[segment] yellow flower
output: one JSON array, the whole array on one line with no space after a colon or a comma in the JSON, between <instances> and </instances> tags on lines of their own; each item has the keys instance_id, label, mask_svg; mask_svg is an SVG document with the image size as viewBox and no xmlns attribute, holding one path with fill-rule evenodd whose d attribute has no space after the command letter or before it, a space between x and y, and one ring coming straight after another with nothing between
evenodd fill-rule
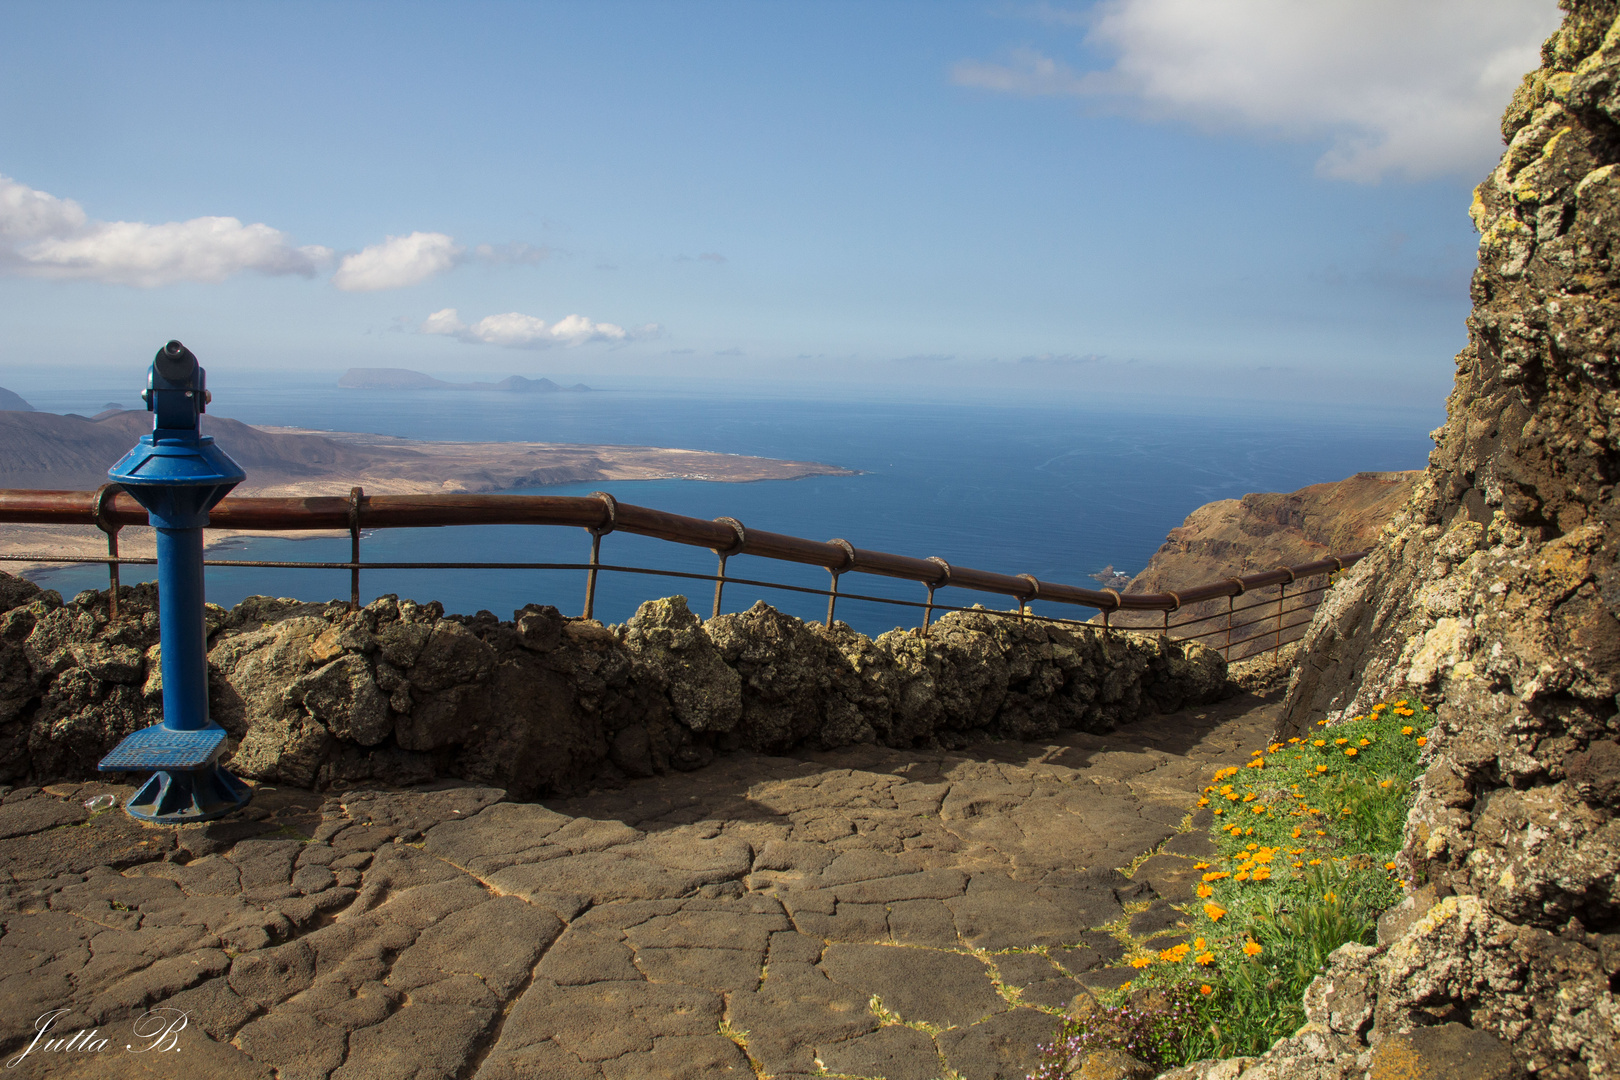
<instances>
[{"instance_id":1,"label":"yellow flower","mask_svg":"<svg viewBox=\"0 0 1620 1080\"><path fill-rule=\"evenodd\" d=\"M1324 899L1330 903L1336 902L1338 898L1334 892L1330 891L1325 893Z\"/></svg>"},{"instance_id":2,"label":"yellow flower","mask_svg":"<svg viewBox=\"0 0 1620 1080\"><path fill-rule=\"evenodd\" d=\"M1202 880L1206 882L1217 881L1231 876L1230 872L1222 871L1212 871L1202 876Z\"/></svg>"},{"instance_id":3,"label":"yellow flower","mask_svg":"<svg viewBox=\"0 0 1620 1080\"><path fill-rule=\"evenodd\" d=\"M1335 745L1343 745L1348 742L1348 738L1338 738L1334 740Z\"/></svg>"},{"instance_id":4,"label":"yellow flower","mask_svg":"<svg viewBox=\"0 0 1620 1080\"><path fill-rule=\"evenodd\" d=\"M1225 794L1229 801L1238 801L1240 797L1236 792L1228 791Z\"/></svg>"},{"instance_id":5,"label":"yellow flower","mask_svg":"<svg viewBox=\"0 0 1620 1080\"><path fill-rule=\"evenodd\" d=\"M1224 810L1221 808L1215 808L1213 811L1214 814L1219 815L1223 814Z\"/></svg>"},{"instance_id":6,"label":"yellow flower","mask_svg":"<svg viewBox=\"0 0 1620 1080\"><path fill-rule=\"evenodd\" d=\"M1317 723L1318 726L1326 726L1329 721L1325 720L1319 720Z\"/></svg>"},{"instance_id":7,"label":"yellow flower","mask_svg":"<svg viewBox=\"0 0 1620 1080\"><path fill-rule=\"evenodd\" d=\"M1301 741L1298 737L1293 737L1288 740L1289 744L1297 744Z\"/></svg>"},{"instance_id":8,"label":"yellow flower","mask_svg":"<svg viewBox=\"0 0 1620 1080\"><path fill-rule=\"evenodd\" d=\"M1365 747L1371 744L1371 740L1364 738L1359 740L1359 746Z\"/></svg>"},{"instance_id":9,"label":"yellow flower","mask_svg":"<svg viewBox=\"0 0 1620 1080\"><path fill-rule=\"evenodd\" d=\"M1409 706L1409 702L1407 699L1402 699L1395 702L1395 706L1404 708Z\"/></svg>"},{"instance_id":10,"label":"yellow flower","mask_svg":"<svg viewBox=\"0 0 1620 1080\"><path fill-rule=\"evenodd\" d=\"M1325 740L1319 739L1313 742L1313 746L1321 747L1325 745Z\"/></svg>"},{"instance_id":11,"label":"yellow flower","mask_svg":"<svg viewBox=\"0 0 1620 1080\"><path fill-rule=\"evenodd\" d=\"M1259 850L1259 845L1255 843L1251 843L1246 846L1245 850L1250 851L1254 851Z\"/></svg>"},{"instance_id":12,"label":"yellow flower","mask_svg":"<svg viewBox=\"0 0 1620 1080\"><path fill-rule=\"evenodd\" d=\"M1268 751L1274 753L1282 749L1284 744L1278 743L1273 743L1268 746Z\"/></svg>"},{"instance_id":13,"label":"yellow flower","mask_svg":"<svg viewBox=\"0 0 1620 1080\"><path fill-rule=\"evenodd\" d=\"M1412 735L1415 729L1410 726L1403 726L1400 733L1404 736L1408 736Z\"/></svg>"},{"instance_id":14,"label":"yellow flower","mask_svg":"<svg viewBox=\"0 0 1620 1080\"><path fill-rule=\"evenodd\" d=\"M1263 751L1256 751L1251 752L1251 757L1258 757L1262 756Z\"/></svg>"},{"instance_id":15,"label":"yellow flower","mask_svg":"<svg viewBox=\"0 0 1620 1080\"><path fill-rule=\"evenodd\" d=\"M1316 765L1316 772L1323 773L1327 771L1327 765Z\"/></svg>"},{"instance_id":16,"label":"yellow flower","mask_svg":"<svg viewBox=\"0 0 1620 1080\"><path fill-rule=\"evenodd\" d=\"M1207 951L1200 954L1195 957L1195 962L1201 966L1211 966L1214 962L1214 957L1212 953Z\"/></svg>"},{"instance_id":17,"label":"yellow flower","mask_svg":"<svg viewBox=\"0 0 1620 1080\"><path fill-rule=\"evenodd\" d=\"M1244 943L1243 952L1249 956L1258 956L1263 950L1262 946L1252 940Z\"/></svg>"},{"instance_id":18,"label":"yellow flower","mask_svg":"<svg viewBox=\"0 0 1620 1080\"><path fill-rule=\"evenodd\" d=\"M1204 861L1199 861L1194 864L1194 869L1206 869L1210 864Z\"/></svg>"},{"instance_id":19,"label":"yellow flower","mask_svg":"<svg viewBox=\"0 0 1620 1080\"><path fill-rule=\"evenodd\" d=\"M1203 907L1204 912L1212 921L1217 922L1228 912L1225 909L1213 903L1206 903Z\"/></svg>"},{"instance_id":20,"label":"yellow flower","mask_svg":"<svg viewBox=\"0 0 1620 1080\"><path fill-rule=\"evenodd\" d=\"M1203 797L1198 800L1197 805L1200 807L1207 807L1209 804L1209 800L1207 797Z\"/></svg>"},{"instance_id":21,"label":"yellow flower","mask_svg":"<svg viewBox=\"0 0 1620 1080\"><path fill-rule=\"evenodd\" d=\"M1206 883L1202 883L1197 886L1196 893L1199 898L1203 899L1212 896L1213 890L1211 886Z\"/></svg>"},{"instance_id":22,"label":"yellow flower","mask_svg":"<svg viewBox=\"0 0 1620 1080\"><path fill-rule=\"evenodd\" d=\"M1296 828L1292 830L1291 836L1296 839L1301 837L1302 833L1301 829L1296 827Z\"/></svg>"},{"instance_id":23,"label":"yellow flower","mask_svg":"<svg viewBox=\"0 0 1620 1080\"><path fill-rule=\"evenodd\" d=\"M1316 835L1321 836L1325 836L1325 830L1315 830Z\"/></svg>"},{"instance_id":24,"label":"yellow flower","mask_svg":"<svg viewBox=\"0 0 1620 1080\"><path fill-rule=\"evenodd\" d=\"M1353 747L1349 747L1343 752L1347 756L1356 756L1358 752L1357 748Z\"/></svg>"},{"instance_id":25,"label":"yellow flower","mask_svg":"<svg viewBox=\"0 0 1620 1080\"><path fill-rule=\"evenodd\" d=\"M1183 942L1168 949L1161 951L1160 956L1161 960L1167 962L1179 962L1185 959L1190 947L1187 943Z\"/></svg>"},{"instance_id":26,"label":"yellow flower","mask_svg":"<svg viewBox=\"0 0 1620 1080\"><path fill-rule=\"evenodd\" d=\"M1246 794L1242 797L1242 801L1246 803L1253 801L1257 796L1251 792Z\"/></svg>"},{"instance_id":27,"label":"yellow flower","mask_svg":"<svg viewBox=\"0 0 1620 1080\"><path fill-rule=\"evenodd\" d=\"M1206 942L1201 936L1194 939L1193 948L1203 952L1206 948Z\"/></svg>"},{"instance_id":28,"label":"yellow flower","mask_svg":"<svg viewBox=\"0 0 1620 1080\"><path fill-rule=\"evenodd\" d=\"M1241 871L1234 875L1234 881L1247 881L1250 875L1245 871Z\"/></svg>"},{"instance_id":29,"label":"yellow flower","mask_svg":"<svg viewBox=\"0 0 1620 1080\"><path fill-rule=\"evenodd\" d=\"M1268 881L1271 875L1269 869L1263 867L1253 872L1251 880L1255 882Z\"/></svg>"},{"instance_id":30,"label":"yellow flower","mask_svg":"<svg viewBox=\"0 0 1620 1080\"><path fill-rule=\"evenodd\" d=\"M1244 829L1244 836L1253 835L1253 827L1248 828Z\"/></svg>"},{"instance_id":31,"label":"yellow flower","mask_svg":"<svg viewBox=\"0 0 1620 1080\"><path fill-rule=\"evenodd\" d=\"M1314 858L1309 861L1309 865L1315 866L1316 865L1320 865L1322 859Z\"/></svg>"},{"instance_id":32,"label":"yellow flower","mask_svg":"<svg viewBox=\"0 0 1620 1080\"><path fill-rule=\"evenodd\" d=\"M1154 961L1149 957L1138 957L1130 961L1132 967L1139 969L1147 968Z\"/></svg>"},{"instance_id":33,"label":"yellow flower","mask_svg":"<svg viewBox=\"0 0 1620 1080\"><path fill-rule=\"evenodd\" d=\"M1376 713L1389 707L1386 703L1380 703L1373 706L1371 711Z\"/></svg>"}]
</instances>

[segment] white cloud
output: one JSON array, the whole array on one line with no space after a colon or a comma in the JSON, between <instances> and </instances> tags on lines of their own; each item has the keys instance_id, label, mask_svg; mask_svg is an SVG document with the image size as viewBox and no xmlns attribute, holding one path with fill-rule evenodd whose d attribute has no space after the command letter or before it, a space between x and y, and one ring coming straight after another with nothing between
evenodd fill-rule
<instances>
[{"instance_id":1,"label":"white cloud","mask_svg":"<svg viewBox=\"0 0 1620 1080\"><path fill-rule=\"evenodd\" d=\"M407 236L388 236L383 243L370 246L357 253L344 257L332 279L334 286L345 291L374 291L406 287L417 284L450 268L460 261L464 251L450 236L442 233L413 232Z\"/></svg>"},{"instance_id":2,"label":"white cloud","mask_svg":"<svg viewBox=\"0 0 1620 1080\"><path fill-rule=\"evenodd\" d=\"M1031 48L1014 51L1001 63L963 61L951 73L957 84L1026 95L1072 95L1123 104L1148 118L1187 121L1207 130L1244 129L1286 138L1329 139L1317 169L1323 176L1371 183L1390 175L1419 179L1452 172L1472 177L1490 168L1500 153L1498 118L1523 74L1537 67L1539 43L1557 27L1560 15L1551 0L1221 0L1108 0L1086 15L1085 45L1117 55L1107 70L1078 71Z\"/></svg>"},{"instance_id":3,"label":"white cloud","mask_svg":"<svg viewBox=\"0 0 1620 1080\"><path fill-rule=\"evenodd\" d=\"M285 234L264 224L245 225L234 217L204 217L156 225L134 222L104 222L90 219L79 204L29 187L0 175L0 272L46 278L88 280L151 288L181 282L218 282L245 270L275 275L312 276L331 261L332 250L318 246L294 246Z\"/></svg>"},{"instance_id":4,"label":"white cloud","mask_svg":"<svg viewBox=\"0 0 1620 1080\"><path fill-rule=\"evenodd\" d=\"M618 342L629 339L632 335L620 327L609 323L598 323L577 314L570 315L548 326L543 320L516 312L487 316L469 326L461 321L455 308L447 308L429 315L420 326L420 332L453 337L468 344L490 344L513 348L542 348L558 344L571 346L596 341ZM644 328L652 332L657 327Z\"/></svg>"}]
</instances>

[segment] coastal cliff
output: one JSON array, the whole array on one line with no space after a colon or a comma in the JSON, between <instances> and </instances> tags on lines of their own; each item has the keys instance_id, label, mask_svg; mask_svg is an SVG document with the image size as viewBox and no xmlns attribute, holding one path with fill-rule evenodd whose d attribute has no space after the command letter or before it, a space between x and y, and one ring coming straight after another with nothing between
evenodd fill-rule
<instances>
[{"instance_id":1,"label":"coastal cliff","mask_svg":"<svg viewBox=\"0 0 1620 1080\"><path fill-rule=\"evenodd\" d=\"M1380 701L1416 696L1437 709L1399 869L1411 885L1406 899L1380 922L1378 947L1344 946L1306 996L1307 1026L1258 1060L1204 1063L1177 1074L1186 1077L1340 1078L1389 1075L1424 1037L1434 1048L1488 1045L1513 1059L1502 1076L1620 1077L1620 592L1620 516L1613 487L1620 470L1620 382L1615 371L1620 321L1620 6L1612 0L1576 0L1506 111L1502 163L1477 189L1471 214L1482 235L1468 335L1430 466L1373 551L1329 594L1306 637L1279 738L1364 712Z\"/></svg>"},{"instance_id":2,"label":"coastal cliff","mask_svg":"<svg viewBox=\"0 0 1620 1080\"><path fill-rule=\"evenodd\" d=\"M1206 504L1191 512L1123 591L1137 594L1179 589L1228 577L1310 562L1330 555L1368 549L1376 543L1383 527L1406 502L1420 471L1402 472L1362 472L1340 481L1311 485L1290 493L1256 493Z\"/></svg>"},{"instance_id":3,"label":"coastal cliff","mask_svg":"<svg viewBox=\"0 0 1620 1080\"><path fill-rule=\"evenodd\" d=\"M1128 594L1159 593L1317 560L1328 556L1370 549L1378 541L1382 528L1406 502L1421 471L1363 472L1340 481L1311 485L1290 493L1255 493L1205 504L1189 514L1180 527L1172 530L1146 566L1121 591ZM1204 640L1224 649L1226 600L1193 603L1177 610L1171 620L1184 626L1179 635L1218 632ZM1273 644L1274 621L1239 611L1231 637L1230 659L1252 657ZM1111 615L1113 625L1152 628L1163 625L1160 612L1120 611ZM1310 616L1308 611L1289 611L1279 632L1284 643L1298 638ZM1324 586L1326 578L1310 578L1290 585L1291 594ZM1281 663L1267 668L1280 674L1287 669ZM1247 597L1239 605L1254 604L1257 598Z\"/></svg>"}]
</instances>

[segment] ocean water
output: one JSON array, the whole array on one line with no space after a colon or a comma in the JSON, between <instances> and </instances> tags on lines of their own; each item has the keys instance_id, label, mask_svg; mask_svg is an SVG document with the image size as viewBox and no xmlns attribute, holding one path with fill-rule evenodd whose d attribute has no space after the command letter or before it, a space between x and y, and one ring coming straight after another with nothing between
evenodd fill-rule
<instances>
[{"instance_id":1,"label":"ocean water","mask_svg":"<svg viewBox=\"0 0 1620 1080\"><path fill-rule=\"evenodd\" d=\"M622 501L704 518L730 516L756 528L921 557L937 555L955 564L1094 587L1090 575L1108 565L1134 574L1189 512L1207 502L1257 491L1288 491L1362 471L1421 468L1431 445L1426 433L1443 418L1434 410L1364 412L1216 404L1172 410L1056 402L836 400L780 392L661 389L525 396L489 392L357 391L281 379L238 377L227 385L216 379L214 411L251 423L371 432L429 440L525 440L667 446L825 462L860 471L859 475L739 484L685 481L607 483L546 488L548 494L584 495L601 486ZM567 614L579 614L585 597L583 571L368 571L361 576L365 601L390 592L469 614L485 608L504 618L527 602L554 604ZM465 527L370 532L362 543L363 559L380 561L586 561L589 535L575 528ZM254 593L322 600L349 595L346 571L218 568L208 571L208 598L227 607ZM602 574L598 584L596 617L623 622L643 600L679 592L707 616L714 585L627 574ZM713 574L717 560L711 552L622 533L603 538L602 562ZM347 535L298 541L266 536L213 552L218 558L347 560ZM90 413L111 400L133 405L133 391L79 379L72 387L12 386L41 409ZM824 589L829 575L818 569L739 555L728 564L728 574ZM807 620L825 617L825 598L728 584L724 609L741 610L759 598ZM837 616L868 634L918 622L919 611L844 599ZM852 573L841 581L842 590L921 602L927 593L922 585ZM43 572L35 580L64 593L106 585L104 568L85 567ZM998 597L945 588L939 603L1009 606ZM1051 604L1037 610L1089 618L1092 610ZM141 568L125 567L124 581L149 580Z\"/></svg>"}]
</instances>

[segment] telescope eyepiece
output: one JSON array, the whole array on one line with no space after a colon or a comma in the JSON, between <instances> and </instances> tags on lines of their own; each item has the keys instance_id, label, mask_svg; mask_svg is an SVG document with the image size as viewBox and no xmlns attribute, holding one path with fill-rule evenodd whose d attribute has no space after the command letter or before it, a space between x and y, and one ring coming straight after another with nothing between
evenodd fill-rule
<instances>
[{"instance_id":1,"label":"telescope eyepiece","mask_svg":"<svg viewBox=\"0 0 1620 1080\"><path fill-rule=\"evenodd\" d=\"M178 340L170 340L155 356L153 366L159 376L171 382L187 383L194 380L199 365L196 357Z\"/></svg>"}]
</instances>

